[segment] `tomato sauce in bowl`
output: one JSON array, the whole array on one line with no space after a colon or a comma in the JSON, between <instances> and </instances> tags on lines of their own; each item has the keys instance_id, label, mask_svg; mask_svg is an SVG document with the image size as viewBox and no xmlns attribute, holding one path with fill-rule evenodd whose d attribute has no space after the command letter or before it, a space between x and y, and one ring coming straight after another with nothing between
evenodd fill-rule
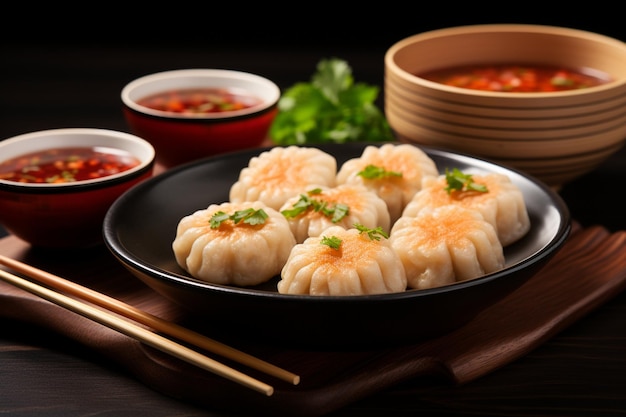
<instances>
[{"instance_id":1,"label":"tomato sauce in bowl","mask_svg":"<svg viewBox=\"0 0 626 417\"><path fill-rule=\"evenodd\" d=\"M585 71L538 65L494 64L485 64L441 69L415 75L421 78L450 86L469 89L498 92L548 92L574 90L602 85L610 81L610 76L603 74L592 74Z\"/></svg>"},{"instance_id":2,"label":"tomato sauce in bowl","mask_svg":"<svg viewBox=\"0 0 626 417\"><path fill-rule=\"evenodd\" d=\"M156 110L170 112L188 114L204 114L225 112L246 109L261 104L262 100L248 92L241 90L222 88L191 88L189 89L177 89L150 95L139 100L137 100L137 104Z\"/></svg>"},{"instance_id":3,"label":"tomato sauce in bowl","mask_svg":"<svg viewBox=\"0 0 626 417\"><path fill-rule=\"evenodd\" d=\"M117 149L102 147L73 147L42 150L29 153L0 162L0 179L10 181L26 183L64 183L95 179L116 174L130 169L140 164L139 159L127 152Z\"/></svg>"}]
</instances>

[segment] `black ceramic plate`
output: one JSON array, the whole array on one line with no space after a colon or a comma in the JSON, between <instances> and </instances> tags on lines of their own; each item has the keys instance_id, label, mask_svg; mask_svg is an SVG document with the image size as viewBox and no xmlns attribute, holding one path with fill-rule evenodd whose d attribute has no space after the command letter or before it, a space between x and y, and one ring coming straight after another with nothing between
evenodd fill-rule
<instances>
[{"instance_id":1,"label":"black ceramic plate","mask_svg":"<svg viewBox=\"0 0 626 417\"><path fill-rule=\"evenodd\" d=\"M258 149L201 160L175 168L142 183L127 192L114 203L106 215L103 232L106 244L110 251L141 280L158 292L202 318L214 332L230 332L280 343L325 347L391 344L414 341L443 334L465 324L481 311L520 286L551 258L566 240L570 230L569 210L557 193L536 180L517 171L464 155L422 147L442 171L456 167L469 173L498 172L508 175L523 192L532 224L529 233L519 241L505 249L506 269L482 277L438 288L381 295L327 297L284 295L275 290L277 279L258 287L243 288L213 284L194 279L177 265L171 246L179 219L212 203L228 201L230 188L251 158L265 149ZM340 145L325 145L320 148L336 157L339 166L348 159L360 156L364 148L373 143L355 143Z\"/></svg>"}]
</instances>

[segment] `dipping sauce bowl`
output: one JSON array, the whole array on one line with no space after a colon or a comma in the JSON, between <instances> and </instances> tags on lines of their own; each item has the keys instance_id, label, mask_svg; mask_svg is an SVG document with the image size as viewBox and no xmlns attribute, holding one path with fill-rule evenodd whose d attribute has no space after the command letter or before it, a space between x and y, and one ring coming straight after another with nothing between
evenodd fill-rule
<instances>
[{"instance_id":1,"label":"dipping sauce bowl","mask_svg":"<svg viewBox=\"0 0 626 417\"><path fill-rule=\"evenodd\" d=\"M50 248L83 248L102 244L102 225L105 214L113 202L122 194L136 184L152 176L155 152L151 144L140 138L124 132L91 128L68 128L47 130L28 133L0 141L0 223L11 233L35 246Z\"/></svg>"}]
</instances>

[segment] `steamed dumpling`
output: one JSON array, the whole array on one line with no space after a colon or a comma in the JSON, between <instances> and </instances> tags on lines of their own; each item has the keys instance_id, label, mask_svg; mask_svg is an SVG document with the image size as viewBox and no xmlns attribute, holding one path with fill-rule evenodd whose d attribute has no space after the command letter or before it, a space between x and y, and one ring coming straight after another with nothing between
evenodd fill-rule
<instances>
[{"instance_id":1,"label":"steamed dumpling","mask_svg":"<svg viewBox=\"0 0 626 417\"><path fill-rule=\"evenodd\" d=\"M478 277L502 269L505 264L503 249L492 224L486 221L478 211L455 205L448 205L434 208L426 208L414 216L403 216L393 226L389 240L393 248L403 263L407 278L409 288L418 289L432 288Z\"/></svg>"},{"instance_id":2,"label":"steamed dumpling","mask_svg":"<svg viewBox=\"0 0 626 417\"><path fill-rule=\"evenodd\" d=\"M284 294L296 294L342 296L401 292L406 290L406 277L402 263L384 236L380 240L372 239L365 233L361 233L356 229L346 229L340 226L333 226L325 230L322 236L307 238L305 242L295 245L281 273L281 279L278 284L278 292ZM325 238L340 238L341 244L337 250L321 242Z\"/></svg>"},{"instance_id":3,"label":"steamed dumpling","mask_svg":"<svg viewBox=\"0 0 626 417\"><path fill-rule=\"evenodd\" d=\"M247 201L260 201L276 210L280 209L287 199L300 193L310 185L335 186L337 163L333 156L317 148L309 147L287 146L289 147L275 147L251 158L247 166L241 170L238 180L232 185L230 190L229 201L236 203Z\"/></svg>"},{"instance_id":4,"label":"steamed dumpling","mask_svg":"<svg viewBox=\"0 0 626 417\"><path fill-rule=\"evenodd\" d=\"M423 180L422 188L405 208L403 216L414 216L425 208L453 204L478 210L488 222L493 225L503 246L509 245L524 236L530 228L530 221L522 191L506 175L497 173L481 174L472 175L473 182L486 186L487 192L453 190L449 193L445 190L448 185L445 175L441 175L436 178L430 177Z\"/></svg>"},{"instance_id":5,"label":"steamed dumpling","mask_svg":"<svg viewBox=\"0 0 626 417\"><path fill-rule=\"evenodd\" d=\"M212 204L208 208L196 211L180 220L172 246L177 263L192 276L198 279L217 284L248 286L260 284L279 274L296 242L288 223L282 214L260 202L233 203L227 202L220 204ZM211 219L217 212L222 212L229 216L247 209L257 210L262 209L268 216L262 224L248 224L243 221L225 220L215 228L211 228Z\"/></svg>"},{"instance_id":6,"label":"steamed dumpling","mask_svg":"<svg viewBox=\"0 0 626 417\"><path fill-rule=\"evenodd\" d=\"M351 159L343 163L337 175L337 184L350 183L355 184L361 184L374 191L387 203L391 221L393 224L400 216L405 206L422 186L422 178L430 176L435 176L439 174L436 164L426 153L417 147L409 144L392 144L388 143L381 146L367 146L359 157ZM382 169L388 173L394 173L402 175L389 175L378 178L369 179L359 174L370 165Z\"/></svg>"},{"instance_id":7,"label":"steamed dumpling","mask_svg":"<svg viewBox=\"0 0 626 417\"><path fill-rule=\"evenodd\" d=\"M374 192L361 185L353 184L344 184L333 188L323 187L309 190L305 193L291 198L284 204L280 211L286 216L297 242L302 243L308 237L321 235L326 229L334 225L338 225L347 228L352 228L356 222L370 229L380 227L388 234L390 229L390 219L386 203Z\"/></svg>"}]
</instances>

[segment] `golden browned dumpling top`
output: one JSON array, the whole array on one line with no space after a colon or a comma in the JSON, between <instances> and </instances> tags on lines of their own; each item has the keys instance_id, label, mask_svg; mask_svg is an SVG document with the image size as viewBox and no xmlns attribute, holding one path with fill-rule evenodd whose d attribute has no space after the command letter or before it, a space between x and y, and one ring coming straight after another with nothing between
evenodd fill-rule
<instances>
[{"instance_id":1,"label":"golden browned dumpling top","mask_svg":"<svg viewBox=\"0 0 626 417\"><path fill-rule=\"evenodd\" d=\"M390 215L390 219L392 223L400 217L402 211L417 191L421 190L422 178L440 175L435 162L423 151L417 147L409 144L385 144L379 147L367 146L360 157L351 159L343 163L337 174L337 184L350 183L361 184L376 192L387 204Z\"/></svg>"},{"instance_id":2,"label":"golden browned dumpling top","mask_svg":"<svg viewBox=\"0 0 626 417\"><path fill-rule=\"evenodd\" d=\"M526 234L530 228L530 221L522 192L506 175L495 173L471 175L471 182L484 187L485 191L461 190L453 189L448 191L447 175L423 179L422 188L407 205L403 212L403 216L414 216L424 209L443 206L451 204L479 211L487 221L493 225L503 246L506 246L518 240Z\"/></svg>"},{"instance_id":3,"label":"golden browned dumpling top","mask_svg":"<svg viewBox=\"0 0 626 417\"><path fill-rule=\"evenodd\" d=\"M287 147L276 147L250 159L248 166L242 169L238 181L231 186L229 200L235 203L246 201L260 201L278 211L288 198L297 195L310 186L334 186L337 169L336 159L331 155L317 148L291 146Z\"/></svg>"},{"instance_id":4,"label":"golden browned dumpling top","mask_svg":"<svg viewBox=\"0 0 626 417\"><path fill-rule=\"evenodd\" d=\"M340 225L346 228L351 228L357 223L369 228L381 227L387 234L391 228L388 210L385 202L374 192L361 185L353 184L344 184L336 187L320 187L291 198L282 206L281 211L289 221L292 231L298 243L302 243L307 237L318 236L327 228L334 225Z\"/></svg>"},{"instance_id":5,"label":"golden browned dumpling top","mask_svg":"<svg viewBox=\"0 0 626 417\"><path fill-rule=\"evenodd\" d=\"M432 208L426 208L414 216L403 216L393 226L390 237L391 245L402 261L407 275L408 287L417 289L432 288L478 277L503 268L505 264L503 249L494 228L478 211L460 206L450 204Z\"/></svg>"},{"instance_id":6,"label":"golden browned dumpling top","mask_svg":"<svg viewBox=\"0 0 626 417\"><path fill-rule=\"evenodd\" d=\"M358 295L400 292L405 290L407 282L403 265L385 237L372 238L366 233L362 233L356 229L345 229L340 226L332 226L324 231L322 236L309 238L294 247L281 273L281 279L278 284L278 291L283 294L336 295ZM337 245L323 243L327 241Z\"/></svg>"},{"instance_id":7,"label":"golden browned dumpling top","mask_svg":"<svg viewBox=\"0 0 626 417\"><path fill-rule=\"evenodd\" d=\"M211 204L208 208L200 210L182 218L177 227L176 236L172 244L177 263L193 277L212 283L244 286L255 285L265 282L279 273L296 242L284 216L275 210L258 201L254 202Z\"/></svg>"}]
</instances>

